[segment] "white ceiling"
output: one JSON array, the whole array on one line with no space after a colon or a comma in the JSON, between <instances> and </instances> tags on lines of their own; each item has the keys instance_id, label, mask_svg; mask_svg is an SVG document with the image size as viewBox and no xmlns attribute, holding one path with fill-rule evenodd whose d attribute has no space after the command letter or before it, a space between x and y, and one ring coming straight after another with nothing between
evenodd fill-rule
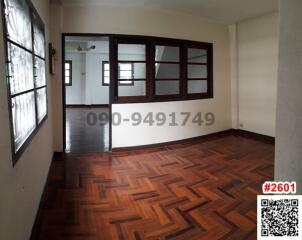
<instances>
[{"instance_id":1,"label":"white ceiling","mask_svg":"<svg viewBox=\"0 0 302 240\"><path fill-rule=\"evenodd\" d=\"M246 19L263 15L267 13L278 11L278 0L63 0L64 5L70 5L79 4L83 5L96 4L115 6L120 5L118 6L142 7L166 10L207 18L213 21L224 24L230 24L241 21Z\"/></svg>"}]
</instances>

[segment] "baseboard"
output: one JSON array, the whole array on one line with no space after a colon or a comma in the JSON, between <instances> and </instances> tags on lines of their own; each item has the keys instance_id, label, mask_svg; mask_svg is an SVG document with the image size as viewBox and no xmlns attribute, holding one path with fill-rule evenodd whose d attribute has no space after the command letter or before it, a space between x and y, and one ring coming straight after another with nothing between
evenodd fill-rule
<instances>
[{"instance_id":1,"label":"baseboard","mask_svg":"<svg viewBox=\"0 0 302 240\"><path fill-rule=\"evenodd\" d=\"M109 104L93 104L89 105L81 104L66 104L66 106L65 104L66 108L109 108Z\"/></svg>"},{"instance_id":2,"label":"baseboard","mask_svg":"<svg viewBox=\"0 0 302 240\"><path fill-rule=\"evenodd\" d=\"M200 136L185 139L179 140L160 143L143 145L126 147L122 147L112 148L112 152L129 151L134 150L138 150L146 148L153 148L164 147L169 145L180 144L186 144L188 143L204 141L218 138L224 136L229 135L233 135L240 136L260 141L272 144L276 143L275 142L275 138L270 136L260 134L243 130L239 129L230 129L218 132Z\"/></svg>"},{"instance_id":3,"label":"baseboard","mask_svg":"<svg viewBox=\"0 0 302 240\"><path fill-rule=\"evenodd\" d=\"M252 132L240 129L232 129L232 130L235 136L236 135L246 137L248 138L257 140L262 141L268 143L275 144L275 137L265 135Z\"/></svg>"},{"instance_id":4,"label":"baseboard","mask_svg":"<svg viewBox=\"0 0 302 240\"><path fill-rule=\"evenodd\" d=\"M137 150L147 148L151 148L164 147L169 145L180 144L185 144L199 141L206 140L216 139L216 138L228 135L232 135L233 133L233 129L227 129L229 130L225 130L214 133L204 135L190 138L180 140L164 142L162 143L151 144L135 146L125 147L112 148L112 152L126 151L133 150Z\"/></svg>"},{"instance_id":5,"label":"baseboard","mask_svg":"<svg viewBox=\"0 0 302 240\"><path fill-rule=\"evenodd\" d=\"M34 240L38 239L39 235L40 226L38 225L42 222L40 220L41 212L43 205L47 196L46 191L46 186L49 181L50 174L50 170L52 166L52 164L55 159L59 159L59 160L63 159L64 155L64 153L62 152L54 152L52 158L50 166L48 170L47 176L44 185L41 197L39 204L38 210L36 214L35 220L33 225L31 233L30 240Z\"/></svg>"}]
</instances>

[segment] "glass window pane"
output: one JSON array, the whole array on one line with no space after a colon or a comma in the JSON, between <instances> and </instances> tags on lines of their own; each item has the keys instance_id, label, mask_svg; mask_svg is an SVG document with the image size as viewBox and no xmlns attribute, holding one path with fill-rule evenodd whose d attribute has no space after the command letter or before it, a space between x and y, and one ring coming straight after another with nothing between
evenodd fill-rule
<instances>
[{"instance_id":1,"label":"glass window pane","mask_svg":"<svg viewBox=\"0 0 302 240\"><path fill-rule=\"evenodd\" d=\"M65 70L65 77L69 77L70 75L70 71L69 70Z\"/></svg>"},{"instance_id":2,"label":"glass window pane","mask_svg":"<svg viewBox=\"0 0 302 240\"><path fill-rule=\"evenodd\" d=\"M195 63L207 63L207 50L203 49L189 48L188 49L188 62Z\"/></svg>"},{"instance_id":3,"label":"glass window pane","mask_svg":"<svg viewBox=\"0 0 302 240\"><path fill-rule=\"evenodd\" d=\"M10 77L10 88L11 94L15 94L21 92L32 89L34 88L33 67L32 55L26 51L10 43L8 43L8 56L9 60L8 69L8 73Z\"/></svg>"},{"instance_id":4,"label":"glass window pane","mask_svg":"<svg viewBox=\"0 0 302 240\"><path fill-rule=\"evenodd\" d=\"M109 71L110 70L109 65L109 63L105 63L104 65L104 69L105 71Z\"/></svg>"},{"instance_id":5,"label":"glass window pane","mask_svg":"<svg viewBox=\"0 0 302 240\"><path fill-rule=\"evenodd\" d=\"M65 63L65 70L70 69L70 64L69 63Z\"/></svg>"},{"instance_id":6,"label":"glass window pane","mask_svg":"<svg viewBox=\"0 0 302 240\"><path fill-rule=\"evenodd\" d=\"M104 77L104 82L105 84L109 84L110 82L110 78L108 77Z\"/></svg>"},{"instance_id":7,"label":"glass window pane","mask_svg":"<svg viewBox=\"0 0 302 240\"><path fill-rule=\"evenodd\" d=\"M122 60L141 61L145 61L146 57L145 55L146 49L145 51L146 47L144 44L118 44L118 60Z\"/></svg>"},{"instance_id":8,"label":"glass window pane","mask_svg":"<svg viewBox=\"0 0 302 240\"><path fill-rule=\"evenodd\" d=\"M44 26L40 22L36 16L34 18L34 53L39 56L43 58L45 57L45 43Z\"/></svg>"},{"instance_id":9,"label":"glass window pane","mask_svg":"<svg viewBox=\"0 0 302 240\"><path fill-rule=\"evenodd\" d=\"M157 44L156 48L155 57L155 61L164 61L175 62L179 62L179 47L163 46L158 46Z\"/></svg>"},{"instance_id":10,"label":"glass window pane","mask_svg":"<svg viewBox=\"0 0 302 240\"><path fill-rule=\"evenodd\" d=\"M206 93L207 91L207 80L189 80L188 83L188 94L201 93Z\"/></svg>"},{"instance_id":11,"label":"glass window pane","mask_svg":"<svg viewBox=\"0 0 302 240\"><path fill-rule=\"evenodd\" d=\"M69 76L65 76L65 84L70 84L70 77Z\"/></svg>"},{"instance_id":12,"label":"glass window pane","mask_svg":"<svg viewBox=\"0 0 302 240\"><path fill-rule=\"evenodd\" d=\"M190 78L207 78L207 65L190 65L189 63L188 68L187 77Z\"/></svg>"},{"instance_id":13,"label":"glass window pane","mask_svg":"<svg viewBox=\"0 0 302 240\"><path fill-rule=\"evenodd\" d=\"M179 80L169 81L171 80L166 80L162 81L156 81L156 95L164 95L179 94Z\"/></svg>"},{"instance_id":14,"label":"glass window pane","mask_svg":"<svg viewBox=\"0 0 302 240\"><path fill-rule=\"evenodd\" d=\"M119 70L122 71L127 71L128 70L129 71L130 70L131 72L132 68L132 64L130 63L120 63L119 66Z\"/></svg>"},{"instance_id":15,"label":"glass window pane","mask_svg":"<svg viewBox=\"0 0 302 240\"><path fill-rule=\"evenodd\" d=\"M37 90L37 102L38 118L38 122L40 123L43 119L47 113L47 101L46 92L46 88L42 88Z\"/></svg>"},{"instance_id":16,"label":"glass window pane","mask_svg":"<svg viewBox=\"0 0 302 240\"><path fill-rule=\"evenodd\" d=\"M4 0L5 6L5 15L7 30L7 34L10 39L27 48L31 50L32 48L31 24L29 7L27 3L27 1L21 0Z\"/></svg>"},{"instance_id":17,"label":"glass window pane","mask_svg":"<svg viewBox=\"0 0 302 240\"><path fill-rule=\"evenodd\" d=\"M134 81L128 80L119 80L119 85L134 85Z\"/></svg>"},{"instance_id":18,"label":"glass window pane","mask_svg":"<svg viewBox=\"0 0 302 240\"><path fill-rule=\"evenodd\" d=\"M36 57L35 60L35 75L36 87L46 86L45 71L45 61L41 59Z\"/></svg>"},{"instance_id":19,"label":"glass window pane","mask_svg":"<svg viewBox=\"0 0 302 240\"><path fill-rule=\"evenodd\" d=\"M119 79L131 79L134 77L132 75L132 71L120 71L119 74L120 74Z\"/></svg>"},{"instance_id":20,"label":"glass window pane","mask_svg":"<svg viewBox=\"0 0 302 240\"><path fill-rule=\"evenodd\" d=\"M31 92L21 95L20 95L11 99L12 103L12 116L13 124L14 138L15 150L17 151L22 145L29 136L34 130L36 126L35 104L34 93L35 92Z\"/></svg>"},{"instance_id":21,"label":"glass window pane","mask_svg":"<svg viewBox=\"0 0 302 240\"><path fill-rule=\"evenodd\" d=\"M118 90L118 94L120 97L123 96L145 96L146 94L146 81L134 81L134 84L129 86L125 85L120 85L119 83Z\"/></svg>"},{"instance_id":22,"label":"glass window pane","mask_svg":"<svg viewBox=\"0 0 302 240\"><path fill-rule=\"evenodd\" d=\"M144 63L132 63L133 71L131 75L130 79L145 79L146 77L146 64ZM119 71L119 79L129 79L130 71L126 71L126 73L123 72L125 71ZM121 69L123 67L124 63L119 63L119 69ZM126 75L128 76L125 76Z\"/></svg>"},{"instance_id":23,"label":"glass window pane","mask_svg":"<svg viewBox=\"0 0 302 240\"><path fill-rule=\"evenodd\" d=\"M180 64L172 64L160 63L156 63L155 66L155 73L156 79L178 79L180 78L179 65Z\"/></svg>"}]
</instances>

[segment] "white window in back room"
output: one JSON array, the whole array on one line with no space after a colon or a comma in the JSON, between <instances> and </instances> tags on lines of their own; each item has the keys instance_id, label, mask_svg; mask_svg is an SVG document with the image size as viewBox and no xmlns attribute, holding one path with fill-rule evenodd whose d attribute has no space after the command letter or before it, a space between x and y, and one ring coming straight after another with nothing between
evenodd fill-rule
<instances>
[{"instance_id":1,"label":"white window in back room","mask_svg":"<svg viewBox=\"0 0 302 240\"><path fill-rule=\"evenodd\" d=\"M134 64L130 63L119 63L118 68L118 72L119 84L120 86L127 85L134 85L134 81L132 80L134 77ZM103 61L103 74L102 85L105 86L109 86L110 80L110 67L109 62Z\"/></svg>"}]
</instances>

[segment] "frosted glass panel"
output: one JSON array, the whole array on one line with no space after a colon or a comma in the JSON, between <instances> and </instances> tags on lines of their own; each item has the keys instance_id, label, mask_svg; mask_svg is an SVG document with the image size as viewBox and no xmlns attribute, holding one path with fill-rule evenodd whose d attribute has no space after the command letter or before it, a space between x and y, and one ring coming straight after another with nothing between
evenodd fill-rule
<instances>
[{"instance_id":1,"label":"frosted glass panel","mask_svg":"<svg viewBox=\"0 0 302 240\"><path fill-rule=\"evenodd\" d=\"M146 77L146 64L144 63L119 63L119 79L145 79Z\"/></svg>"},{"instance_id":2,"label":"frosted glass panel","mask_svg":"<svg viewBox=\"0 0 302 240\"><path fill-rule=\"evenodd\" d=\"M201 49L189 48L188 51L188 62L195 63L207 63L207 50L203 49Z\"/></svg>"},{"instance_id":3,"label":"frosted glass panel","mask_svg":"<svg viewBox=\"0 0 302 240\"><path fill-rule=\"evenodd\" d=\"M188 65L188 78L207 78L207 65Z\"/></svg>"},{"instance_id":4,"label":"frosted glass panel","mask_svg":"<svg viewBox=\"0 0 302 240\"><path fill-rule=\"evenodd\" d=\"M26 51L12 44L8 43L8 59L9 57L8 71L10 84L11 94L14 94L35 88L34 87L33 68L32 55Z\"/></svg>"},{"instance_id":5,"label":"frosted glass panel","mask_svg":"<svg viewBox=\"0 0 302 240\"><path fill-rule=\"evenodd\" d=\"M29 136L34 130L36 126L35 111L35 107L34 92L29 92L29 93L12 98L12 115L13 125L14 137L15 151L17 151Z\"/></svg>"},{"instance_id":6,"label":"frosted glass panel","mask_svg":"<svg viewBox=\"0 0 302 240\"><path fill-rule=\"evenodd\" d=\"M200 93L206 93L207 91L207 80L189 80L188 83L188 92L189 94Z\"/></svg>"},{"instance_id":7,"label":"frosted glass panel","mask_svg":"<svg viewBox=\"0 0 302 240\"><path fill-rule=\"evenodd\" d=\"M118 60L122 60L141 61L145 61L146 57L145 56L146 49L145 51L146 46L142 44L118 44Z\"/></svg>"},{"instance_id":8,"label":"frosted glass panel","mask_svg":"<svg viewBox=\"0 0 302 240\"><path fill-rule=\"evenodd\" d=\"M8 38L9 38L14 41L30 50L32 49L32 43L30 14L28 5L26 2L28 1L20 0L4 0L5 6L5 15L7 28L7 32Z\"/></svg>"},{"instance_id":9,"label":"frosted glass panel","mask_svg":"<svg viewBox=\"0 0 302 240\"><path fill-rule=\"evenodd\" d=\"M38 120L39 124L43 119L47 112L47 103L46 92L46 88L42 88L38 90L37 91L37 100Z\"/></svg>"},{"instance_id":10,"label":"frosted glass panel","mask_svg":"<svg viewBox=\"0 0 302 240\"><path fill-rule=\"evenodd\" d=\"M179 79L180 77L180 73L179 64L173 64L159 63L155 63L155 73L156 79Z\"/></svg>"},{"instance_id":11,"label":"frosted glass panel","mask_svg":"<svg viewBox=\"0 0 302 240\"><path fill-rule=\"evenodd\" d=\"M44 86L46 85L45 74L45 61L41 59L36 57L35 60L35 75L36 87Z\"/></svg>"},{"instance_id":12,"label":"frosted glass panel","mask_svg":"<svg viewBox=\"0 0 302 240\"><path fill-rule=\"evenodd\" d=\"M163 81L156 81L156 95L164 95L179 94L179 80L175 81L165 80Z\"/></svg>"},{"instance_id":13,"label":"frosted glass panel","mask_svg":"<svg viewBox=\"0 0 302 240\"><path fill-rule=\"evenodd\" d=\"M136 81L135 80L134 85L126 86L128 85L119 85L118 88L118 95L121 96L145 96L146 94L146 82L144 81Z\"/></svg>"},{"instance_id":14,"label":"frosted glass panel","mask_svg":"<svg viewBox=\"0 0 302 240\"><path fill-rule=\"evenodd\" d=\"M43 58L45 57L45 44L44 31L43 27L39 22L37 18L35 16L34 27L34 53L39 56Z\"/></svg>"},{"instance_id":15,"label":"frosted glass panel","mask_svg":"<svg viewBox=\"0 0 302 240\"><path fill-rule=\"evenodd\" d=\"M179 47L163 46L156 46L155 54L155 61L162 61L175 62L179 62L179 51L180 53Z\"/></svg>"}]
</instances>

